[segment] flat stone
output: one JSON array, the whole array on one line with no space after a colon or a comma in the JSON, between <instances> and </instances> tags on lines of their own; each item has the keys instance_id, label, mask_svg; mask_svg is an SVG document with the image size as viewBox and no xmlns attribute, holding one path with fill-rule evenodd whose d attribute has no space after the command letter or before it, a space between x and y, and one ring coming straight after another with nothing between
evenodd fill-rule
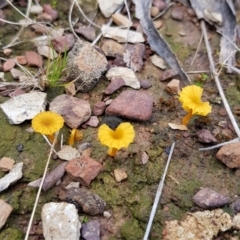
<instances>
[{"instance_id":1,"label":"flat stone","mask_svg":"<svg viewBox=\"0 0 240 240\"><path fill-rule=\"evenodd\" d=\"M14 79L17 79L22 76L25 75L23 72L15 68L12 68L10 71Z\"/></svg>"},{"instance_id":2,"label":"flat stone","mask_svg":"<svg viewBox=\"0 0 240 240\"><path fill-rule=\"evenodd\" d=\"M155 54L156 55L154 55L150 57L151 61L153 64L161 69L166 69L165 61L160 57L159 56Z\"/></svg>"},{"instance_id":3,"label":"flat stone","mask_svg":"<svg viewBox=\"0 0 240 240\"><path fill-rule=\"evenodd\" d=\"M28 66L36 66L40 68L42 68L43 64L43 60L41 56L35 52L31 51L27 51L25 54L25 56L27 60Z\"/></svg>"},{"instance_id":4,"label":"flat stone","mask_svg":"<svg viewBox=\"0 0 240 240\"><path fill-rule=\"evenodd\" d=\"M205 129L200 129L202 130L197 131L196 136L197 134L198 140L199 142L206 143L216 143L217 141L217 140L209 130Z\"/></svg>"},{"instance_id":5,"label":"flat stone","mask_svg":"<svg viewBox=\"0 0 240 240\"><path fill-rule=\"evenodd\" d=\"M114 176L116 181L119 182L123 181L123 180L127 179L128 176L126 172L120 169L115 169L114 172Z\"/></svg>"},{"instance_id":6,"label":"flat stone","mask_svg":"<svg viewBox=\"0 0 240 240\"><path fill-rule=\"evenodd\" d=\"M4 157L0 159L0 169L5 172L6 172L10 171L13 167L15 163L15 162L12 158L6 157Z\"/></svg>"},{"instance_id":7,"label":"flat stone","mask_svg":"<svg viewBox=\"0 0 240 240\"><path fill-rule=\"evenodd\" d=\"M109 1L103 0L97 0L97 1L99 5L99 7L103 15L107 18L109 18L122 4L123 6L124 0L113 0Z\"/></svg>"},{"instance_id":8,"label":"flat stone","mask_svg":"<svg viewBox=\"0 0 240 240\"><path fill-rule=\"evenodd\" d=\"M166 7L166 2L162 0L153 0L153 6L157 7L159 10L160 11L164 10Z\"/></svg>"},{"instance_id":9,"label":"flat stone","mask_svg":"<svg viewBox=\"0 0 240 240\"><path fill-rule=\"evenodd\" d=\"M68 173L70 177L76 181L79 181L82 185L87 186L89 186L92 180L102 171L103 167L101 164L89 157L81 157L70 160L65 167L66 172Z\"/></svg>"},{"instance_id":10,"label":"flat stone","mask_svg":"<svg viewBox=\"0 0 240 240\"><path fill-rule=\"evenodd\" d=\"M16 56L16 58L15 58L18 63L22 65L28 64L27 63L27 61L26 56Z\"/></svg>"},{"instance_id":11,"label":"flat stone","mask_svg":"<svg viewBox=\"0 0 240 240\"><path fill-rule=\"evenodd\" d=\"M120 44L113 40L109 39L105 40L104 40L102 45L101 48L105 55L109 57L116 57L116 55L122 56L124 51L124 46L121 44Z\"/></svg>"},{"instance_id":12,"label":"flat stone","mask_svg":"<svg viewBox=\"0 0 240 240\"><path fill-rule=\"evenodd\" d=\"M222 146L218 152L217 151L216 157L228 167L231 168L240 168L240 142L235 142L237 143L232 143Z\"/></svg>"},{"instance_id":13,"label":"flat stone","mask_svg":"<svg viewBox=\"0 0 240 240\"><path fill-rule=\"evenodd\" d=\"M68 161L78 157L80 157L80 155L79 151L75 148L72 147L68 145L64 145L57 153L57 155L60 159Z\"/></svg>"},{"instance_id":14,"label":"flat stone","mask_svg":"<svg viewBox=\"0 0 240 240\"><path fill-rule=\"evenodd\" d=\"M230 202L230 198L219 193L209 188L203 188L194 195L193 198L194 203L203 208L203 209L216 208L224 205Z\"/></svg>"},{"instance_id":15,"label":"flat stone","mask_svg":"<svg viewBox=\"0 0 240 240\"><path fill-rule=\"evenodd\" d=\"M7 220L13 209L11 205L7 204L4 200L0 199L0 229L4 226Z\"/></svg>"},{"instance_id":16,"label":"flat stone","mask_svg":"<svg viewBox=\"0 0 240 240\"><path fill-rule=\"evenodd\" d=\"M174 20L181 21L183 20L184 16L184 8L182 7L174 7L172 11L171 16Z\"/></svg>"},{"instance_id":17,"label":"flat stone","mask_svg":"<svg viewBox=\"0 0 240 240\"><path fill-rule=\"evenodd\" d=\"M6 72L12 69L13 67L14 69L15 63L13 59L7 59L3 64L3 71Z\"/></svg>"},{"instance_id":18,"label":"flat stone","mask_svg":"<svg viewBox=\"0 0 240 240\"><path fill-rule=\"evenodd\" d=\"M102 75L107 69L108 63L106 57L95 49L95 48L88 43L80 40L77 40L74 45L72 49L68 54L68 68L70 69L68 77L69 81L75 80L76 89L83 92L87 92L93 88L97 83Z\"/></svg>"},{"instance_id":19,"label":"flat stone","mask_svg":"<svg viewBox=\"0 0 240 240\"><path fill-rule=\"evenodd\" d=\"M31 13L36 15L42 13L43 11L43 7L39 5L32 5L30 9L30 11Z\"/></svg>"},{"instance_id":20,"label":"flat stone","mask_svg":"<svg viewBox=\"0 0 240 240\"><path fill-rule=\"evenodd\" d=\"M103 92L103 94L104 94L108 95L113 93L117 90L121 88L123 86L125 86L125 82L123 78L119 77L113 77L111 80L111 82Z\"/></svg>"},{"instance_id":21,"label":"flat stone","mask_svg":"<svg viewBox=\"0 0 240 240\"><path fill-rule=\"evenodd\" d=\"M119 42L120 43L127 43L125 42L134 43L140 43L145 41L145 40L142 33L126 29L120 29L116 27L110 27L106 25L103 25L101 29L102 33L104 37L113 39Z\"/></svg>"},{"instance_id":22,"label":"flat stone","mask_svg":"<svg viewBox=\"0 0 240 240\"><path fill-rule=\"evenodd\" d=\"M166 70L163 72L161 77L160 78L161 81L164 81L169 80L176 77L178 75L178 71L174 69L170 69Z\"/></svg>"},{"instance_id":23,"label":"flat stone","mask_svg":"<svg viewBox=\"0 0 240 240\"><path fill-rule=\"evenodd\" d=\"M95 103L93 107L93 114L97 116L99 116L103 114L105 110L106 106L105 102L101 101L100 101L96 103Z\"/></svg>"},{"instance_id":24,"label":"flat stone","mask_svg":"<svg viewBox=\"0 0 240 240\"><path fill-rule=\"evenodd\" d=\"M43 228L43 233L45 240L51 240L55 239L60 240L79 240L81 235L80 234L81 224L79 220L78 212L76 208L73 204L64 202L60 203L58 203L51 202L45 204L42 209L41 216Z\"/></svg>"},{"instance_id":25,"label":"flat stone","mask_svg":"<svg viewBox=\"0 0 240 240\"><path fill-rule=\"evenodd\" d=\"M51 59L51 60L56 58L58 55L56 51L52 48L48 46L38 46L38 53L41 55L46 57L47 58Z\"/></svg>"},{"instance_id":26,"label":"flat stone","mask_svg":"<svg viewBox=\"0 0 240 240\"><path fill-rule=\"evenodd\" d=\"M43 8L44 13L49 14L51 17L51 21L56 20L58 17L58 12L54 9L53 8L51 5L52 4L45 4L44 3Z\"/></svg>"},{"instance_id":27,"label":"flat stone","mask_svg":"<svg viewBox=\"0 0 240 240\"><path fill-rule=\"evenodd\" d=\"M92 220L94 221L90 221L86 223L83 223L82 226L82 236L84 239L85 240L101 240L100 235L100 224L98 220Z\"/></svg>"},{"instance_id":28,"label":"flat stone","mask_svg":"<svg viewBox=\"0 0 240 240\"><path fill-rule=\"evenodd\" d=\"M122 78L124 81L126 86L129 86L135 89L139 89L140 87L140 83L138 79L133 70L130 69L126 67L111 67L106 74L106 76L109 80L113 80L111 79L119 77Z\"/></svg>"},{"instance_id":29,"label":"flat stone","mask_svg":"<svg viewBox=\"0 0 240 240\"><path fill-rule=\"evenodd\" d=\"M86 122L85 121L85 125L92 127L97 127L99 124L99 119L95 116L91 116L89 120Z\"/></svg>"},{"instance_id":30,"label":"flat stone","mask_svg":"<svg viewBox=\"0 0 240 240\"><path fill-rule=\"evenodd\" d=\"M153 107L153 99L151 95L144 91L128 90L127 90L123 92L117 97L116 97L106 109L106 114L112 116L119 116L124 117L130 119L144 121L148 120L151 118Z\"/></svg>"},{"instance_id":31,"label":"flat stone","mask_svg":"<svg viewBox=\"0 0 240 240\"><path fill-rule=\"evenodd\" d=\"M26 120L31 120L34 116L43 111L44 111L47 103L47 99L46 98L47 94L42 92L30 92L13 97L7 101L0 105L1 108L6 115L11 125L12 124L19 124L25 121Z\"/></svg>"},{"instance_id":32,"label":"flat stone","mask_svg":"<svg viewBox=\"0 0 240 240\"><path fill-rule=\"evenodd\" d=\"M65 167L67 163L68 162L64 162L49 172L47 174L43 183L42 189L45 191L46 191L56 184L62 177L64 175L65 171ZM42 179L43 178L40 178L36 180L29 183L28 182L28 186L34 187L37 188L40 186Z\"/></svg>"},{"instance_id":33,"label":"flat stone","mask_svg":"<svg viewBox=\"0 0 240 240\"><path fill-rule=\"evenodd\" d=\"M22 172L23 162L18 162L20 163L16 163L12 169L11 169L9 173L0 179L0 192L1 192L7 188L11 185L18 181L18 180L22 178L23 173Z\"/></svg>"},{"instance_id":34,"label":"flat stone","mask_svg":"<svg viewBox=\"0 0 240 240\"><path fill-rule=\"evenodd\" d=\"M76 32L81 35L85 38L90 41L93 41L96 37L96 33L95 28L90 26L80 25L79 27L74 29L75 31Z\"/></svg>"},{"instance_id":35,"label":"flat stone","mask_svg":"<svg viewBox=\"0 0 240 240\"><path fill-rule=\"evenodd\" d=\"M95 215L102 214L104 211L106 206L106 202L101 198L97 195L88 190L87 190L83 188L77 188L73 187L75 188L71 188L64 190L60 191L59 198L63 201L69 201L74 203L76 207L81 209L84 212L90 215Z\"/></svg>"},{"instance_id":36,"label":"flat stone","mask_svg":"<svg viewBox=\"0 0 240 240\"><path fill-rule=\"evenodd\" d=\"M89 102L83 100L75 97L70 96L66 94L62 94L53 99L53 100L50 104L50 111L53 111L58 113L63 116L65 122L69 127L74 128L78 128L81 124L89 119L91 115L91 108Z\"/></svg>"},{"instance_id":37,"label":"flat stone","mask_svg":"<svg viewBox=\"0 0 240 240\"><path fill-rule=\"evenodd\" d=\"M52 43L54 50L58 52L59 53L64 53L66 51L70 50L73 46L75 42L75 38L73 34L66 34L66 35L58 37L56 37L52 39Z\"/></svg>"},{"instance_id":38,"label":"flat stone","mask_svg":"<svg viewBox=\"0 0 240 240\"><path fill-rule=\"evenodd\" d=\"M143 89L147 89L151 87L152 87L152 85L150 81L146 80L142 80L141 79L140 84Z\"/></svg>"}]
</instances>

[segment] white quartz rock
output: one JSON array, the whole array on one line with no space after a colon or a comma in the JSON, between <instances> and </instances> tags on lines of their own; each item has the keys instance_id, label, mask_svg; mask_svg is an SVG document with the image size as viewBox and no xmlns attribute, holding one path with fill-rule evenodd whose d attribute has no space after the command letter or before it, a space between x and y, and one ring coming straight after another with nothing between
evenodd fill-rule
<instances>
[{"instance_id":1,"label":"white quartz rock","mask_svg":"<svg viewBox=\"0 0 240 240\"><path fill-rule=\"evenodd\" d=\"M138 43L143 42L145 41L143 36L142 33L126 29L122 29L115 27L110 27L106 25L103 25L101 29L102 33L104 37L113 39L121 43L129 42L130 43Z\"/></svg>"},{"instance_id":2,"label":"white quartz rock","mask_svg":"<svg viewBox=\"0 0 240 240\"><path fill-rule=\"evenodd\" d=\"M121 6L124 2L124 0L110 0L112 1L106 0L98 0L99 7L103 15L107 18L108 18Z\"/></svg>"},{"instance_id":3,"label":"white quartz rock","mask_svg":"<svg viewBox=\"0 0 240 240\"><path fill-rule=\"evenodd\" d=\"M109 69L106 75L106 77L110 80L112 80L112 78L119 77L121 77L124 81L126 86L129 86L133 88L134 89L139 89L140 87L140 83L137 77L133 71L133 70L130 69L125 67L113 67Z\"/></svg>"},{"instance_id":4,"label":"white quartz rock","mask_svg":"<svg viewBox=\"0 0 240 240\"><path fill-rule=\"evenodd\" d=\"M45 110L46 102L47 104L47 100L46 98L47 94L42 92L29 92L31 93L22 94L12 98L9 100L0 105L1 108L6 115L11 125L12 124L19 124L25 121L26 120L30 120L36 115L40 112Z\"/></svg>"},{"instance_id":5,"label":"white quartz rock","mask_svg":"<svg viewBox=\"0 0 240 240\"><path fill-rule=\"evenodd\" d=\"M43 226L43 234L45 238L45 240L54 240L52 239L61 240L79 240L80 236L80 233L81 223L80 223L76 207L72 204L64 202L59 203L51 202L45 204L42 209L41 215Z\"/></svg>"}]
</instances>

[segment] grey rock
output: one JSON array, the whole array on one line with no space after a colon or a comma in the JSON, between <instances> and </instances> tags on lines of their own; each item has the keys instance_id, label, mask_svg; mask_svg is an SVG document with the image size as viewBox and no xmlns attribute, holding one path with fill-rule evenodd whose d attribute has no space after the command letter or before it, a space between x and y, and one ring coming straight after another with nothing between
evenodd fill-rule
<instances>
[{"instance_id":1,"label":"grey rock","mask_svg":"<svg viewBox=\"0 0 240 240\"><path fill-rule=\"evenodd\" d=\"M220 149L217 153L216 156L216 158L223 162L227 167L232 168L240 168L240 142L236 142L234 143L230 143L223 146Z\"/></svg>"},{"instance_id":2,"label":"grey rock","mask_svg":"<svg viewBox=\"0 0 240 240\"><path fill-rule=\"evenodd\" d=\"M176 7L174 8L173 9L171 15L171 17L175 20L182 21L184 17L184 8L182 7Z\"/></svg>"},{"instance_id":3,"label":"grey rock","mask_svg":"<svg viewBox=\"0 0 240 240\"><path fill-rule=\"evenodd\" d=\"M209 130L205 129L203 129L198 131L197 130L197 134L196 132L198 139L198 141L204 143L213 143L217 142L217 140L212 134Z\"/></svg>"},{"instance_id":4,"label":"grey rock","mask_svg":"<svg viewBox=\"0 0 240 240\"><path fill-rule=\"evenodd\" d=\"M70 96L66 94L62 94L53 99L53 100L50 104L50 111L53 111L58 113L63 116L65 122L69 127L74 128L78 128L79 125L89 119L91 115L91 110L89 102L83 100L75 97Z\"/></svg>"},{"instance_id":5,"label":"grey rock","mask_svg":"<svg viewBox=\"0 0 240 240\"><path fill-rule=\"evenodd\" d=\"M108 63L104 55L100 53L92 46L87 42L81 41L83 40L79 40L75 42L75 43L72 49L68 54L68 65L69 71L68 80L70 81L75 80L76 89L83 92L87 92L92 89L102 75L107 69Z\"/></svg>"},{"instance_id":6,"label":"grey rock","mask_svg":"<svg viewBox=\"0 0 240 240\"><path fill-rule=\"evenodd\" d=\"M100 235L100 225L99 221L95 220L91 221L88 221L90 222L84 223L82 225L82 238L85 240L101 240Z\"/></svg>"},{"instance_id":7,"label":"grey rock","mask_svg":"<svg viewBox=\"0 0 240 240\"><path fill-rule=\"evenodd\" d=\"M16 163L9 173L0 179L0 192L1 192L7 188L11 185L18 181L18 180L22 178L23 173L22 172L23 162L19 162L21 163Z\"/></svg>"},{"instance_id":8,"label":"grey rock","mask_svg":"<svg viewBox=\"0 0 240 240\"><path fill-rule=\"evenodd\" d=\"M230 207L234 213L235 214L240 213L240 198L239 197L235 199L230 205Z\"/></svg>"},{"instance_id":9,"label":"grey rock","mask_svg":"<svg viewBox=\"0 0 240 240\"><path fill-rule=\"evenodd\" d=\"M60 191L59 198L63 201L71 202L75 204L76 207L81 209L84 212L90 215L95 215L102 214L104 211L106 204L106 202L101 198L97 195L83 188L70 188L65 191L64 190Z\"/></svg>"},{"instance_id":10,"label":"grey rock","mask_svg":"<svg viewBox=\"0 0 240 240\"><path fill-rule=\"evenodd\" d=\"M106 109L106 114L112 116L119 116L124 117L130 119L144 121L149 120L152 114L153 104L153 99L151 95L144 91L128 90L127 90L123 92L117 97L116 97Z\"/></svg>"},{"instance_id":11,"label":"grey rock","mask_svg":"<svg viewBox=\"0 0 240 240\"><path fill-rule=\"evenodd\" d=\"M32 93L27 93L16 96L12 98L0 105L1 108L6 115L11 125L12 124L19 124L25 121L25 120L29 120L42 111L44 111L46 106L47 101L46 98L46 93L40 92L30 92Z\"/></svg>"},{"instance_id":12,"label":"grey rock","mask_svg":"<svg viewBox=\"0 0 240 240\"><path fill-rule=\"evenodd\" d=\"M86 38L87 40L92 41L96 38L96 32L94 27L81 25L82 26L77 27L79 28L74 29L75 31L76 32Z\"/></svg>"},{"instance_id":13,"label":"grey rock","mask_svg":"<svg viewBox=\"0 0 240 240\"><path fill-rule=\"evenodd\" d=\"M230 202L230 198L219 193L209 188L203 188L194 195L193 198L194 203L203 208L203 209L216 208L224 205Z\"/></svg>"}]
</instances>

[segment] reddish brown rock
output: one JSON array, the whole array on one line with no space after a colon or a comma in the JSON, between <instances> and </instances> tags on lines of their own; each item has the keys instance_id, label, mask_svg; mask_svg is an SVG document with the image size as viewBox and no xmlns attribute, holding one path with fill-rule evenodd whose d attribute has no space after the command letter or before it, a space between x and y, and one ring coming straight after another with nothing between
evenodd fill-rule
<instances>
[{"instance_id":1,"label":"reddish brown rock","mask_svg":"<svg viewBox=\"0 0 240 240\"><path fill-rule=\"evenodd\" d=\"M184 8L182 7L174 7L172 11L171 16L174 20L181 21L183 20L184 16Z\"/></svg>"},{"instance_id":2,"label":"reddish brown rock","mask_svg":"<svg viewBox=\"0 0 240 240\"><path fill-rule=\"evenodd\" d=\"M209 188L203 188L194 195L193 198L194 203L201 207L205 209L214 208L222 206L230 202L230 198L219 193Z\"/></svg>"},{"instance_id":3,"label":"reddish brown rock","mask_svg":"<svg viewBox=\"0 0 240 240\"><path fill-rule=\"evenodd\" d=\"M121 88L121 87L125 85L125 82L123 78L119 77L113 77L111 80L111 82L103 92L104 94L108 95L113 93L117 90Z\"/></svg>"},{"instance_id":4,"label":"reddish brown rock","mask_svg":"<svg viewBox=\"0 0 240 240\"><path fill-rule=\"evenodd\" d=\"M93 107L93 114L97 116L102 115L105 110L106 106L106 103L101 101L97 102Z\"/></svg>"},{"instance_id":5,"label":"reddish brown rock","mask_svg":"<svg viewBox=\"0 0 240 240\"><path fill-rule=\"evenodd\" d=\"M87 186L89 186L91 182L101 171L103 167L101 164L89 157L78 157L80 158L76 158L69 161L65 168L66 172L70 175L70 177L77 181L79 181L82 185Z\"/></svg>"},{"instance_id":6,"label":"reddish brown rock","mask_svg":"<svg viewBox=\"0 0 240 240\"><path fill-rule=\"evenodd\" d=\"M96 32L94 27L81 25L77 28L73 30L76 30L74 31L81 35L85 38L90 41L93 41L96 37Z\"/></svg>"},{"instance_id":7,"label":"reddish brown rock","mask_svg":"<svg viewBox=\"0 0 240 240\"><path fill-rule=\"evenodd\" d=\"M169 80L176 77L178 74L177 70L173 69L170 69L166 70L163 72L161 77L160 78L161 81L164 81Z\"/></svg>"},{"instance_id":8,"label":"reddish brown rock","mask_svg":"<svg viewBox=\"0 0 240 240\"><path fill-rule=\"evenodd\" d=\"M49 4L45 4L44 3L43 8L44 13L45 13L51 16L51 20L53 21L57 19L58 17L58 12L52 8L53 7Z\"/></svg>"},{"instance_id":9,"label":"reddish brown rock","mask_svg":"<svg viewBox=\"0 0 240 240\"><path fill-rule=\"evenodd\" d=\"M9 59L3 63L3 71L6 72L12 69L13 67L14 69L15 63L13 59Z\"/></svg>"},{"instance_id":10,"label":"reddish brown rock","mask_svg":"<svg viewBox=\"0 0 240 240\"><path fill-rule=\"evenodd\" d=\"M106 113L107 115L116 116L121 116L130 119L144 121L149 120L152 114L153 104L153 99L151 95L144 91L129 90L125 90L127 91L122 92L118 97L114 99L108 107L107 106Z\"/></svg>"},{"instance_id":11,"label":"reddish brown rock","mask_svg":"<svg viewBox=\"0 0 240 240\"><path fill-rule=\"evenodd\" d=\"M198 141L204 143L213 143L217 142L217 140L212 134L209 130L205 129L202 129L198 131L197 132Z\"/></svg>"},{"instance_id":12,"label":"reddish brown rock","mask_svg":"<svg viewBox=\"0 0 240 240\"><path fill-rule=\"evenodd\" d=\"M27 51L25 54L26 60L27 58L28 66L36 66L40 68L42 67L43 63L42 57L38 54L35 52L31 51Z\"/></svg>"},{"instance_id":13,"label":"reddish brown rock","mask_svg":"<svg viewBox=\"0 0 240 240\"><path fill-rule=\"evenodd\" d=\"M59 53L64 53L66 51L70 50L74 44L75 43L75 39L73 34L67 34L67 35L52 39L52 43L54 50L58 52Z\"/></svg>"},{"instance_id":14,"label":"reddish brown rock","mask_svg":"<svg viewBox=\"0 0 240 240\"><path fill-rule=\"evenodd\" d=\"M70 96L66 94L62 94L53 99L54 100L50 103L50 107L49 110L52 111L56 112L63 116L65 122L69 127L74 128L78 128L82 123L87 121L90 118L91 114L91 110L89 102L85 101L81 99Z\"/></svg>"},{"instance_id":15,"label":"reddish brown rock","mask_svg":"<svg viewBox=\"0 0 240 240\"><path fill-rule=\"evenodd\" d=\"M26 56L16 56L16 58L15 58L18 63L22 65L28 64L27 63L27 61Z\"/></svg>"},{"instance_id":16,"label":"reddish brown rock","mask_svg":"<svg viewBox=\"0 0 240 240\"><path fill-rule=\"evenodd\" d=\"M237 143L232 143L222 146L220 150L218 151L216 155L217 159L218 159L224 163L227 167L232 168L240 168L240 142L235 142Z\"/></svg>"}]
</instances>

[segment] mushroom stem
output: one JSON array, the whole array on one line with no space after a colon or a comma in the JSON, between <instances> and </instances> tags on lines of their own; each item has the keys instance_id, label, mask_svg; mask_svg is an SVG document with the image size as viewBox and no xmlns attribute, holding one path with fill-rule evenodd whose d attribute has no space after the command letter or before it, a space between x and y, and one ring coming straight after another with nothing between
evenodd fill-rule
<instances>
[{"instance_id":1,"label":"mushroom stem","mask_svg":"<svg viewBox=\"0 0 240 240\"><path fill-rule=\"evenodd\" d=\"M46 135L51 143L53 143L55 136L55 134L51 134L53 135Z\"/></svg>"},{"instance_id":2,"label":"mushroom stem","mask_svg":"<svg viewBox=\"0 0 240 240\"><path fill-rule=\"evenodd\" d=\"M186 116L182 119L182 125L188 126L187 125L189 121L192 117L193 116L192 111L191 109Z\"/></svg>"},{"instance_id":3,"label":"mushroom stem","mask_svg":"<svg viewBox=\"0 0 240 240\"><path fill-rule=\"evenodd\" d=\"M118 150L119 149L113 148L109 148L108 153L108 155L112 156L116 156L115 155Z\"/></svg>"}]
</instances>

